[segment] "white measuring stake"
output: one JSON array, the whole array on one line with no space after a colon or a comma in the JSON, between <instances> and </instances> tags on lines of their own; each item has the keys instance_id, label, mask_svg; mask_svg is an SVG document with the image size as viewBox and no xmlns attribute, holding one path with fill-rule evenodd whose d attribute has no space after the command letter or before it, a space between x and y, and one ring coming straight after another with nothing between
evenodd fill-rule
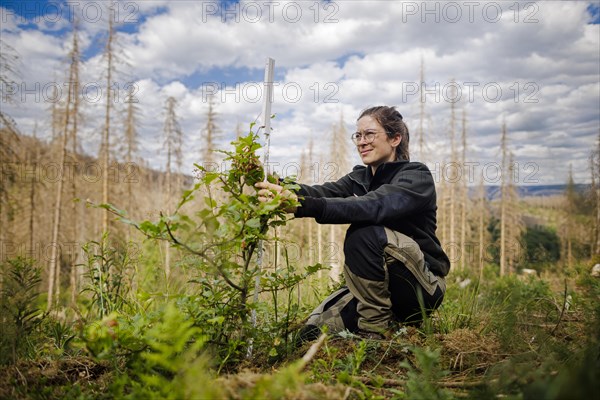
<instances>
[{"instance_id":1,"label":"white measuring stake","mask_svg":"<svg viewBox=\"0 0 600 400\"><path fill-rule=\"evenodd\" d=\"M274 65L275 61L271 58L267 58L267 62L265 67L264 84L264 99L262 117L266 142L266 145L264 157L264 167L265 181L267 180L267 176L270 168L269 163L270 138L271 130L271 110L273 99L273 85Z\"/></svg>"},{"instance_id":2,"label":"white measuring stake","mask_svg":"<svg viewBox=\"0 0 600 400\"><path fill-rule=\"evenodd\" d=\"M271 122L271 109L273 98L273 85L274 65L275 61L271 58L267 58L264 77L264 99L262 115L262 124L259 128L263 127L266 141L263 166L264 170L264 179L266 182L269 171L269 156L270 144ZM258 295L260 288L260 277L263 259L263 243L261 239L258 244L257 261L258 274L256 274L253 301L256 305L258 301ZM256 316L256 310L253 308L251 315L251 322L254 329L257 323ZM253 348L252 341L247 349L247 358L251 357Z\"/></svg>"}]
</instances>

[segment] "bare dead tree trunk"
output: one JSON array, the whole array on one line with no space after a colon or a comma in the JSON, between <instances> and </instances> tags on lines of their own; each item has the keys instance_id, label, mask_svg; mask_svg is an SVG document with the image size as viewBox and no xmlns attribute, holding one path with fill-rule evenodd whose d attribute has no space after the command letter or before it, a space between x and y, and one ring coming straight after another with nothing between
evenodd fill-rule
<instances>
[{"instance_id":1,"label":"bare dead tree trunk","mask_svg":"<svg viewBox=\"0 0 600 400\"><path fill-rule=\"evenodd\" d=\"M167 189L166 193L167 202L166 200L167 208L167 214L171 213L172 184L171 163L171 153L170 140L169 143L167 153L166 176L165 175ZM165 242L165 273L167 280L170 275L170 246L168 242Z\"/></svg>"},{"instance_id":2,"label":"bare dead tree trunk","mask_svg":"<svg viewBox=\"0 0 600 400\"><path fill-rule=\"evenodd\" d=\"M67 99L65 109L64 122L62 126L62 137L60 161L61 169L61 176L58 182L55 204L52 235L52 253L49 268L48 303L48 308L50 310L56 297L57 302L60 294L60 265L59 260L60 256L58 251L59 247L58 239L61 221L61 209L62 195L67 166L66 161L68 142L70 136L73 144L74 156L76 158L77 150L77 127L79 104L78 94L79 84L79 53L77 31L77 27L75 23L74 27L73 46L70 53L71 62L70 62ZM71 268L71 299L74 304L75 298L76 286L73 281L73 276L75 268L77 251L74 253ZM75 197L76 191L74 173L71 177L73 194ZM75 226L77 222L76 215L76 209L73 208L73 219ZM77 240L77 230L75 227L75 240Z\"/></svg>"},{"instance_id":3,"label":"bare dead tree trunk","mask_svg":"<svg viewBox=\"0 0 600 400\"><path fill-rule=\"evenodd\" d=\"M328 177L332 180L338 180L351 170L348 159L349 150L348 141L348 133L344 119L343 113L341 110L339 119L337 123L333 125L332 134L332 140L330 143L330 151L332 166L330 162L327 165L334 168L333 173ZM339 233L339 226L332 224L330 226L330 246L339 248L343 243ZM339 261L333 264L330 274L330 277L336 281L339 281L342 270L342 263Z\"/></svg>"},{"instance_id":4,"label":"bare dead tree trunk","mask_svg":"<svg viewBox=\"0 0 600 400\"><path fill-rule=\"evenodd\" d=\"M79 221L78 214L79 204L73 200L77 197L77 178L76 180L78 161L78 128L79 106L79 91L80 85L79 70L80 56L78 44L78 35L77 24L74 22L73 37L72 62L73 70L71 82L73 92L72 123L71 135L73 163L73 173L71 181L72 214L71 218L72 224L74 246L72 246L74 253L71 257L70 282L71 292L71 304L75 306L78 290L78 285L79 243L79 229L78 225Z\"/></svg>"},{"instance_id":5,"label":"bare dead tree trunk","mask_svg":"<svg viewBox=\"0 0 600 400\"><path fill-rule=\"evenodd\" d=\"M51 249L51 256L49 261L48 276L49 276L48 289L47 310L51 309L55 300L58 300L60 287L60 277L59 248L59 242L58 242L61 218L61 205L65 174L65 162L66 158L68 134L67 129L69 122L70 115L71 89L67 96L67 104L65 114L64 131L63 129L59 165L61 165L62 171L59 179L57 183L52 230Z\"/></svg>"},{"instance_id":6,"label":"bare dead tree trunk","mask_svg":"<svg viewBox=\"0 0 600 400\"><path fill-rule=\"evenodd\" d=\"M461 176L460 190L461 188L461 218L460 241L461 257L460 268L464 269L466 264L465 261L467 257L466 250L466 242L467 224L466 211L468 199L468 195L467 180L463 173ZM462 120L462 145L461 164L463 172L466 164L466 112L463 107Z\"/></svg>"},{"instance_id":7,"label":"bare dead tree trunk","mask_svg":"<svg viewBox=\"0 0 600 400\"><path fill-rule=\"evenodd\" d=\"M596 224L595 228L596 236L596 253L594 254L600 255L600 130L599 128L598 143L595 156L595 162L592 163L592 175L596 176L595 182L596 182L595 192L596 200Z\"/></svg>"},{"instance_id":8,"label":"bare dead tree trunk","mask_svg":"<svg viewBox=\"0 0 600 400\"><path fill-rule=\"evenodd\" d=\"M481 280L483 275L484 259L484 255L485 241L484 237L485 229L485 206L486 196L484 184L483 175L481 177L479 191L479 214L478 212L479 222L478 226L479 228L479 246L478 269L480 280Z\"/></svg>"},{"instance_id":9,"label":"bare dead tree trunk","mask_svg":"<svg viewBox=\"0 0 600 400\"><path fill-rule=\"evenodd\" d=\"M323 245L322 240L322 226L321 224L317 224L317 259L319 263L323 263L322 252ZM319 280L319 284L320 286L323 282L322 283L323 277L322 270L319 270L318 275Z\"/></svg>"},{"instance_id":10,"label":"bare dead tree trunk","mask_svg":"<svg viewBox=\"0 0 600 400\"><path fill-rule=\"evenodd\" d=\"M202 135L204 139L202 143L203 147L202 160L206 168L212 168L215 161L215 142L219 137L220 132L216 124L216 118L217 114L214 109L214 97L212 94L208 96L208 109L206 115L206 123Z\"/></svg>"},{"instance_id":11,"label":"bare dead tree trunk","mask_svg":"<svg viewBox=\"0 0 600 400\"><path fill-rule=\"evenodd\" d=\"M322 251L323 247L322 236L322 225L317 223L316 228L316 237L317 235L316 251L317 263L323 263ZM319 270L318 274L319 286L320 288L323 283L323 271ZM322 165L324 164L323 159L323 155L319 153L319 164ZM319 183L323 183L324 179L323 180L320 173L319 175Z\"/></svg>"},{"instance_id":12,"label":"bare dead tree trunk","mask_svg":"<svg viewBox=\"0 0 600 400\"><path fill-rule=\"evenodd\" d=\"M447 211L448 207L447 200L448 193L447 192L447 185L446 180L444 175L445 163L440 166L441 173L440 174L440 178L438 202L438 214L437 212L438 224L439 238L441 242L445 249L447 249L448 241L448 230Z\"/></svg>"},{"instance_id":13,"label":"bare dead tree trunk","mask_svg":"<svg viewBox=\"0 0 600 400\"><path fill-rule=\"evenodd\" d=\"M53 224L51 245L52 247L49 268L48 303L48 309L51 309L54 301L58 301L60 294L60 263L59 244L59 237L61 221L61 207L64 182L67 169L66 160L69 138L73 143L74 154L76 154L77 143L76 138L79 102L78 96L79 82L79 54L77 32L76 24L74 26L73 47L70 53L70 64L68 80L68 90L63 123L61 127L62 130L60 155L61 175L57 185ZM73 275L76 263L76 256L77 252L76 250L72 260L71 269L71 299L74 303L74 293L76 290L73 286ZM77 224L75 208L73 208L73 221ZM75 185L74 172L71 176L72 184ZM74 197L76 193L76 187L72 185L73 195ZM75 240L77 240L77 231L75 227ZM73 173L77 164L75 163Z\"/></svg>"},{"instance_id":14,"label":"bare dead tree trunk","mask_svg":"<svg viewBox=\"0 0 600 400\"><path fill-rule=\"evenodd\" d=\"M507 208L507 200L508 202L506 176L508 171L507 164L507 149L506 128L506 124L504 121L502 125L501 141L502 161L501 174L502 172L501 183L501 193L500 216L500 275L503 276L507 273L506 252L506 230Z\"/></svg>"},{"instance_id":15,"label":"bare dead tree trunk","mask_svg":"<svg viewBox=\"0 0 600 400\"><path fill-rule=\"evenodd\" d=\"M126 158L125 158L128 175L134 167L134 157L138 150L137 127L137 118L138 110L136 106L137 99L134 98L134 86L131 85L128 92L127 101L127 114L125 124ZM129 213L133 213L133 200L132 179L128 178L127 181L127 205ZM128 227L126 235L128 243L131 239L131 227Z\"/></svg>"},{"instance_id":16,"label":"bare dead tree trunk","mask_svg":"<svg viewBox=\"0 0 600 400\"><path fill-rule=\"evenodd\" d=\"M596 201L596 190L597 192L596 183L596 179L594 171L595 169L595 154L593 151L589 158L590 164L591 191L592 201L595 203ZM591 256L597 254L598 228L597 221L595 221L593 229L593 241L591 244ZM595 204L596 212L596 219L597 217L597 204Z\"/></svg>"},{"instance_id":17,"label":"bare dead tree trunk","mask_svg":"<svg viewBox=\"0 0 600 400\"><path fill-rule=\"evenodd\" d=\"M568 270L572 270L573 265L572 250L572 238L570 234L569 235L567 238L567 262L568 260L567 266Z\"/></svg>"},{"instance_id":18,"label":"bare dead tree trunk","mask_svg":"<svg viewBox=\"0 0 600 400\"><path fill-rule=\"evenodd\" d=\"M341 266L339 262L335 262L334 263L332 259L333 264L329 275L331 279L337 282L340 280L340 275L342 271ZM329 244L333 247L338 246L339 242L337 235L336 225L330 223L330 230L329 234L330 240Z\"/></svg>"},{"instance_id":19,"label":"bare dead tree trunk","mask_svg":"<svg viewBox=\"0 0 600 400\"><path fill-rule=\"evenodd\" d=\"M105 52L107 59L106 99L104 128L101 151L101 159L103 175L102 188L102 201L105 205L109 203L109 188L110 134L110 121L112 105L112 90L113 54L113 50L114 30L113 26L114 16L114 9L111 5L109 8L109 16L108 37ZM109 217L108 210L103 210L102 225L102 231L107 233L109 226Z\"/></svg>"},{"instance_id":20,"label":"bare dead tree trunk","mask_svg":"<svg viewBox=\"0 0 600 400\"><path fill-rule=\"evenodd\" d=\"M167 213L171 213L172 181L172 171L171 167L172 159L174 157L179 167L181 164L182 152L181 148L182 138L182 133L175 110L177 103L174 97L168 97L166 101L166 117L164 126L165 144L167 152L166 174L167 196ZM165 255L165 272L167 279L170 275L170 245L166 242Z\"/></svg>"},{"instance_id":21,"label":"bare dead tree trunk","mask_svg":"<svg viewBox=\"0 0 600 400\"><path fill-rule=\"evenodd\" d=\"M51 102L51 116L52 124L51 122L52 134L52 141L56 140L59 134L58 133L60 129L59 118L58 101L57 101L59 97L57 88L54 85L53 90L52 98L56 100Z\"/></svg>"},{"instance_id":22,"label":"bare dead tree trunk","mask_svg":"<svg viewBox=\"0 0 600 400\"><path fill-rule=\"evenodd\" d=\"M457 259L456 248L456 205L457 201L456 190L456 176L452 176L452 181L448 182L449 198L449 215L450 219L449 224L449 229L450 257L451 263L455 263ZM457 170L456 162L457 158L456 152L455 135L456 118L455 113L455 102L456 94L452 85L451 106L450 134L451 150L451 154L450 158L452 167L451 170Z\"/></svg>"},{"instance_id":23,"label":"bare dead tree trunk","mask_svg":"<svg viewBox=\"0 0 600 400\"><path fill-rule=\"evenodd\" d=\"M305 219L306 226L306 230L308 237L308 259L309 265L315 265L315 257L314 242L312 225L314 222L309 219ZM313 167L313 142L312 137L309 142L308 149L307 162L309 166L308 170L310 171ZM311 184L315 182L313 182L314 172L311 177L311 181L306 183Z\"/></svg>"},{"instance_id":24,"label":"bare dead tree trunk","mask_svg":"<svg viewBox=\"0 0 600 400\"><path fill-rule=\"evenodd\" d=\"M241 126L242 125L238 122L236 125L235 132L235 137L237 141L241 136L243 132Z\"/></svg>"},{"instance_id":25,"label":"bare dead tree trunk","mask_svg":"<svg viewBox=\"0 0 600 400\"><path fill-rule=\"evenodd\" d=\"M0 162L2 165L3 173L9 172L10 173L14 172L11 166L16 157L10 144L19 141L18 129L12 118L3 112L2 108L0 108L0 130L3 132L0 135ZM15 82L19 75L18 53L0 37L0 86L7 87ZM10 208L9 199L9 192L8 185L3 178L0 185L0 246L4 246L8 235L8 224L5 218L6 213L6 207ZM3 91L2 96L2 102L14 103L14 94L10 94ZM4 274L0 273L0 292L4 290ZM6 260L0 259L0 263ZM5 318L4 316L1 321L4 322Z\"/></svg>"},{"instance_id":26,"label":"bare dead tree trunk","mask_svg":"<svg viewBox=\"0 0 600 400\"><path fill-rule=\"evenodd\" d=\"M30 184L30 198L29 196L30 204L29 227L29 249L33 254L34 248L34 223L36 212L36 205L35 201L36 195L36 180L39 160L40 156L39 151L39 147L38 143L35 143L35 151L33 154L33 159L31 160L31 164L35 172ZM37 136L37 121L35 125L33 134L34 142Z\"/></svg>"},{"instance_id":27,"label":"bare dead tree trunk","mask_svg":"<svg viewBox=\"0 0 600 400\"><path fill-rule=\"evenodd\" d=\"M505 229L506 227L506 236L507 244L512 244L512 251L506 254L507 260L507 273L511 273L515 272L516 263L522 250L519 240L523 227L521 218L519 213L518 202L519 204L518 190L514 182L515 174L515 166L512 151L509 156L509 172L507 186L507 192L508 196L506 206L507 215Z\"/></svg>"},{"instance_id":28,"label":"bare dead tree trunk","mask_svg":"<svg viewBox=\"0 0 600 400\"><path fill-rule=\"evenodd\" d=\"M424 130L425 108L425 93L424 89L425 85L424 70L424 63L423 56L421 56L420 77L420 82L419 91L420 95L419 112L419 120L418 139L417 139L419 155L419 161L425 163L424 140L425 133Z\"/></svg>"}]
</instances>

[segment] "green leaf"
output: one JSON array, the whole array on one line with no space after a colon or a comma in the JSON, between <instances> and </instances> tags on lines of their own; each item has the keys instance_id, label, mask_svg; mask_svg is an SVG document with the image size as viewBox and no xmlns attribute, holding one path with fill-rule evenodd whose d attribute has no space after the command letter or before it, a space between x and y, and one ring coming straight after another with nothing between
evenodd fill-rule
<instances>
[{"instance_id":1,"label":"green leaf","mask_svg":"<svg viewBox=\"0 0 600 400\"><path fill-rule=\"evenodd\" d=\"M278 353L275 347L271 348L268 354L271 357L275 357L279 354Z\"/></svg>"},{"instance_id":2,"label":"green leaf","mask_svg":"<svg viewBox=\"0 0 600 400\"><path fill-rule=\"evenodd\" d=\"M346 371L341 371L337 376L337 381L342 384L351 384L352 382L352 380L350 374Z\"/></svg>"},{"instance_id":3,"label":"green leaf","mask_svg":"<svg viewBox=\"0 0 600 400\"><path fill-rule=\"evenodd\" d=\"M211 214L209 214L203 221L206 227L208 233L214 233L219 227L219 223L216 217L215 217Z\"/></svg>"},{"instance_id":4,"label":"green leaf","mask_svg":"<svg viewBox=\"0 0 600 400\"><path fill-rule=\"evenodd\" d=\"M252 218L246 222L246 226L250 227L251 228L259 229L261 227L261 223L259 218Z\"/></svg>"},{"instance_id":5,"label":"green leaf","mask_svg":"<svg viewBox=\"0 0 600 400\"><path fill-rule=\"evenodd\" d=\"M207 320L208 323L218 325L222 325L225 319L225 317L223 316L218 316Z\"/></svg>"},{"instance_id":6,"label":"green leaf","mask_svg":"<svg viewBox=\"0 0 600 400\"><path fill-rule=\"evenodd\" d=\"M212 216L213 215L211 209L203 209L199 211L195 214L202 220L204 220Z\"/></svg>"},{"instance_id":7,"label":"green leaf","mask_svg":"<svg viewBox=\"0 0 600 400\"><path fill-rule=\"evenodd\" d=\"M319 263L316 264L311 266L307 266L306 269L307 273L312 274L317 272L320 270L325 270L330 268L326 267Z\"/></svg>"},{"instance_id":8,"label":"green leaf","mask_svg":"<svg viewBox=\"0 0 600 400\"><path fill-rule=\"evenodd\" d=\"M203 182L207 185L211 183L220 176L220 174L216 172L206 172L203 178L202 179Z\"/></svg>"},{"instance_id":9,"label":"green leaf","mask_svg":"<svg viewBox=\"0 0 600 400\"><path fill-rule=\"evenodd\" d=\"M286 220L272 220L274 221L270 221L269 225L272 226L284 226L288 223L287 222Z\"/></svg>"},{"instance_id":10,"label":"green leaf","mask_svg":"<svg viewBox=\"0 0 600 400\"><path fill-rule=\"evenodd\" d=\"M136 227L138 226L136 222L131 220L127 218L125 218L121 217L117 219L117 220L126 224Z\"/></svg>"},{"instance_id":11,"label":"green leaf","mask_svg":"<svg viewBox=\"0 0 600 400\"><path fill-rule=\"evenodd\" d=\"M204 196L204 201L206 205L210 208L215 208L217 207L217 203L216 200L210 197L206 196L205 198Z\"/></svg>"},{"instance_id":12,"label":"green leaf","mask_svg":"<svg viewBox=\"0 0 600 400\"><path fill-rule=\"evenodd\" d=\"M145 220L141 223L139 227L141 231L147 234L158 235L161 233L161 229L155 224L150 221Z\"/></svg>"},{"instance_id":13,"label":"green leaf","mask_svg":"<svg viewBox=\"0 0 600 400\"><path fill-rule=\"evenodd\" d=\"M277 210L280 206L280 201L277 199L273 199L272 201L268 202L261 203L261 209L264 211L271 212Z\"/></svg>"}]
</instances>

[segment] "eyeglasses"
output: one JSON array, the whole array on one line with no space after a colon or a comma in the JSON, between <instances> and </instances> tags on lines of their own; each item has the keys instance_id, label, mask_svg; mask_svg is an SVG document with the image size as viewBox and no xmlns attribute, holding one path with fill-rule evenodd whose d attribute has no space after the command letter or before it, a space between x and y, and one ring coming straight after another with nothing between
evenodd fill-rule
<instances>
[{"instance_id":1,"label":"eyeglasses","mask_svg":"<svg viewBox=\"0 0 600 400\"><path fill-rule=\"evenodd\" d=\"M378 132L370 131L364 133L356 132L351 135L351 139L355 145L359 145L362 141L365 144L369 144L373 142Z\"/></svg>"}]
</instances>

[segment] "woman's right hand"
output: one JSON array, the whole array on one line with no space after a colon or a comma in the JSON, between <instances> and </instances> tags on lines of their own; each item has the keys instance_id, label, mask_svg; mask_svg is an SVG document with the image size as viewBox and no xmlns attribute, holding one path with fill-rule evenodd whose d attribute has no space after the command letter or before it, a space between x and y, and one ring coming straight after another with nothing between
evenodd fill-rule
<instances>
[{"instance_id":1,"label":"woman's right hand","mask_svg":"<svg viewBox=\"0 0 600 400\"><path fill-rule=\"evenodd\" d=\"M298 199L297 195L293 192L279 185L264 181L255 183L255 188L257 188L258 200L262 202L271 202L276 195L281 195L282 204L289 202L293 204L297 203ZM294 206L289 206L283 210L289 213L295 213L298 207Z\"/></svg>"}]
</instances>

